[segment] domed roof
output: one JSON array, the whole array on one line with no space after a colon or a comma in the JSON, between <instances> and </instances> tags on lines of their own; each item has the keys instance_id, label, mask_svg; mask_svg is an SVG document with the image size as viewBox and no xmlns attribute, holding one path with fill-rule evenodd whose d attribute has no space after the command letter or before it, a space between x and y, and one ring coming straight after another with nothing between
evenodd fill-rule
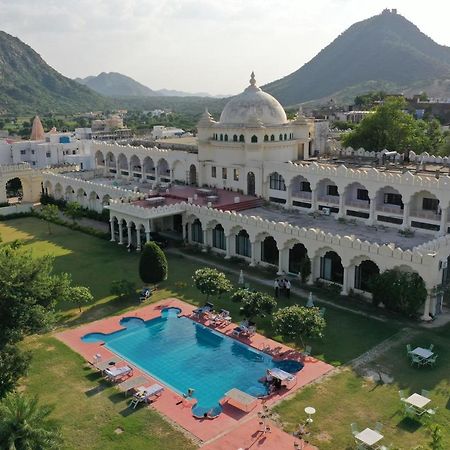
<instances>
[{"instance_id":1,"label":"domed roof","mask_svg":"<svg viewBox=\"0 0 450 450\"><path fill-rule=\"evenodd\" d=\"M271 95L263 91L257 86L254 73L252 72L249 86L240 94L231 99L225 106L220 117L220 124L232 126L247 126L251 127L258 126L273 126L286 124L288 122L286 114L280 103Z\"/></svg>"}]
</instances>

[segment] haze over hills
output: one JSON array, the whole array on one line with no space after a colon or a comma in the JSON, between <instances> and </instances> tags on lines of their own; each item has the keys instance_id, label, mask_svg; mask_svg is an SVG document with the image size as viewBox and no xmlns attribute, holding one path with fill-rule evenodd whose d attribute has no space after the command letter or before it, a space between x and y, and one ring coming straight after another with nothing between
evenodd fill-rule
<instances>
[{"instance_id":1,"label":"haze over hills","mask_svg":"<svg viewBox=\"0 0 450 450\"><path fill-rule=\"evenodd\" d=\"M384 84L392 90L399 90L403 91L412 85L423 86L434 83L436 79L450 78L450 47L439 45L419 30L415 25L399 14L386 10L383 13L354 24L339 36L311 60L296 71L285 77L263 87L285 105L291 105L336 95L350 88L353 94L367 91L367 86L372 84L379 86ZM445 90L449 85L444 83Z\"/></svg>"},{"instance_id":2,"label":"haze over hills","mask_svg":"<svg viewBox=\"0 0 450 450\"><path fill-rule=\"evenodd\" d=\"M96 76L89 76L85 78L75 78L76 81L87 86L100 94L110 97L135 97L146 96L144 97L157 96L186 97L211 97L211 95L205 92L191 93L183 91L173 90L167 89L153 90L130 77L119 73L113 72L108 73L103 72Z\"/></svg>"},{"instance_id":3,"label":"haze over hills","mask_svg":"<svg viewBox=\"0 0 450 450\"><path fill-rule=\"evenodd\" d=\"M7 111L11 113L24 112L29 112L33 113L42 111L69 112L107 108L109 105L109 101L89 89L62 75L51 67L30 47L17 38L0 31L0 111Z\"/></svg>"}]
</instances>

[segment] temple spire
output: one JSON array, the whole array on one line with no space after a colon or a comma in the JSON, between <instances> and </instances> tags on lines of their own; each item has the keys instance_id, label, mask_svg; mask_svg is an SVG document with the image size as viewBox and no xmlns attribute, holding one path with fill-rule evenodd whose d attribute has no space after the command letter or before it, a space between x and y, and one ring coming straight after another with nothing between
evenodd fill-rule
<instances>
[{"instance_id":1,"label":"temple spire","mask_svg":"<svg viewBox=\"0 0 450 450\"><path fill-rule=\"evenodd\" d=\"M254 86L256 85L256 81L254 71L252 71L250 79L250 85Z\"/></svg>"}]
</instances>

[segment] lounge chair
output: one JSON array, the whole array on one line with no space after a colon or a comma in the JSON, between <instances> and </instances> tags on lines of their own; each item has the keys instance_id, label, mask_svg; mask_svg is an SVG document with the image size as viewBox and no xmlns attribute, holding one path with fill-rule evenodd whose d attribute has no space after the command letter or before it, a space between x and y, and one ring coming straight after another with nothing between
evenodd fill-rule
<instances>
[{"instance_id":1,"label":"lounge chair","mask_svg":"<svg viewBox=\"0 0 450 450\"><path fill-rule=\"evenodd\" d=\"M123 392L127 395L130 391L135 390L135 389L148 383L148 379L146 377L142 376L135 376L133 377L128 379L118 384L117 387Z\"/></svg>"},{"instance_id":2,"label":"lounge chair","mask_svg":"<svg viewBox=\"0 0 450 450\"><path fill-rule=\"evenodd\" d=\"M133 372L132 368L126 365L125 366L119 367L113 367L105 369L104 373L106 377L109 381L116 382L122 379L123 378L132 376Z\"/></svg>"},{"instance_id":3,"label":"lounge chair","mask_svg":"<svg viewBox=\"0 0 450 450\"><path fill-rule=\"evenodd\" d=\"M355 435L359 434L359 431L356 423L351 423L351 428L353 436L357 436Z\"/></svg>"},{"instance_id":4,"label":"lounge chair","mask_svg":"<svg viewBox=\"0 0 450 450\"><path fill-rule=\"evenodd\" d=\"M139 391L134 394L129 406L135 409L139 403L147 403L154 397L159 397L164 390L164 387L160 385L155 383L149 387Z\"/></svg>"},{"instance_id":5,"label":"lounge chair","mask_svg":"<svg viewBox=\"0 0 450 450\"><path fill-rule=\"evenodd\" d=\"M212 303L208 302L205 305L199 308L195 308L197 309L193 310L193 314L196 315L200 316L203 314L212 312L214 308L214 306Z\"/></svg>"}]
</instances>

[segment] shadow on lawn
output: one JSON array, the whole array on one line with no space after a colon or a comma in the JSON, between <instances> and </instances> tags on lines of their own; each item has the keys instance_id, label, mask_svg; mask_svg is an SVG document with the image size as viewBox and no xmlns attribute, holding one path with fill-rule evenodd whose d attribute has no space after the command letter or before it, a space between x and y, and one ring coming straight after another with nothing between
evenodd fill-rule
<instances>
[{"instance_id":1,"label":"shadow on lawn","mask_svg":"<svg viewBox=\"0 0 450 450\"><path fill-rule=\"evenodd\" d=\"M420 422L411 418L407 417L405 417L397 424L397 428L409 433L413 433L423 426L424 425Z\"/></svg>"}]
</instances>

